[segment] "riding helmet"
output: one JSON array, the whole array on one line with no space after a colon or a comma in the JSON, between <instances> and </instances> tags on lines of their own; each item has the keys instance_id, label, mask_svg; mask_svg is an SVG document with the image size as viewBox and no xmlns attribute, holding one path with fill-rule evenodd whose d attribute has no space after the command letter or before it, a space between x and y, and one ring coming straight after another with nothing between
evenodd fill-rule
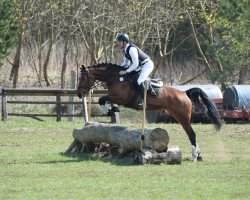
<instances>
[{"instance_id":1,"label":"riding helmet","mask_svg":"<svg viewBox=\"0 0 250 200\"><path fill-rule=\"evenodd\" d=\"M121 34L117 37L117 41L124 41L128 42L129 40L129 36L126 34Z\"/></svg>"}]
</instances>

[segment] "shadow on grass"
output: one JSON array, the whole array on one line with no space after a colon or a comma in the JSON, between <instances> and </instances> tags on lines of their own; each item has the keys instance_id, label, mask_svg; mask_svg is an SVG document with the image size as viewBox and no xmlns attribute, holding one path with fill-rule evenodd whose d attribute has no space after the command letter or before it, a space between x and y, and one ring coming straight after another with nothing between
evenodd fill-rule
<instances>
[{"instance_id":1,"label":"shadow on grass","mask_svg":"<svg viewBox=\"0 0 250 200\"><path fill-rule=\"evenodd\" d=\"M112 165L121 166L137 166L138 164L133 159L133 157L125 157L121 158L115 157L102 157L102 156L95 153L91 153L77 154L71 153L67 154L63 152L61 152L60 155L65 157L69 157L71 159L65 160L54 160L41 162L37 162L40 164L48 164L67 163L81 162L88 161L99 161L107 163L111 163Z\"/></svg>"},{"instance_id":2,"label":"shadow on grass","mask_svg":"<svg viewBox=\"0 0 250 200\"><path fill-rule=\"evenodd\" d=\"M40 162L37 163L42 164L49 164L68 163L82 162L95 161L100 161L105 163L109 163L116 166L135 166L142 165L137 162L139 161L135 161L133 156L129 156L121 158L117 157L113 157L107 156L108 157L103 157L99 154L93 153L85 153L81 154L71 153L67 154L63 152L61 152L60 155L64 157L70 158L71 159L63 160L55 160ZM186 157L182 159L182 163L185 162L192 162L191 159L191 158ZM155 165L159 165L163 163L158 163L160 164L153 164ZM173 164L169 164L167 165L171 165Z\"/></svg>"}]
</instances>

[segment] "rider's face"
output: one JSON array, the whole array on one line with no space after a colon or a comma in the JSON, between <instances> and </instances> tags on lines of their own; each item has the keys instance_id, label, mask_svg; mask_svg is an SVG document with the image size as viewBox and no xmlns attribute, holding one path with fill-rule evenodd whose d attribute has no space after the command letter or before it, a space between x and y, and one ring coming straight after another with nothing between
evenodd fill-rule
<instances>
[{"instance_id":1,"label":"rider's face","mask_svg":"<svg viewBox=\"0 0 250 200\"><path fill-rule=\"evenodd\" d=\"M119 41L117 42L120 48L124 48L124 47L126 43L125 41Z\"/></svg>"}]
</instances>

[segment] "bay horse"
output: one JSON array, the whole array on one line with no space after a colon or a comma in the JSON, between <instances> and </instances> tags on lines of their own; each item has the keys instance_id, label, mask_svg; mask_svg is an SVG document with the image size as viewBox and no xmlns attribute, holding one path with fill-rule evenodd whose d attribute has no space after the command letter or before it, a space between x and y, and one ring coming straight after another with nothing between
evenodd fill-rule
<instances>
[{"instance_id":1,"label":"bay horse","mask_svg":"<svg viewBox=\"0 0 250 200\"><path fill-rule=\"evenodd\" d=\"M192 112L192 103L207 107L206 108L206 113L208 117L214 125L217 130L221 129L222 123L216 107L213 102L211 102L205 92L199 88L192 88L186 91L180 91L171 87L164 86L160 91L159 96L155 97L148 95L147 98L147 104L146 106L147 110L167 110L170 115L183 127L191 143L192 155L192 160L195 162L202 159L200 155L200 150L196 142L196 135L190 124ZM80 98L88 92L94 85L97 80L105 82L108 88L108 95L100 98L98 103L103 106L107 101L137 110L143 110L138 104L140 103L140 96L137 91L131 85L131 79L138 73L134 72L121 76L119 72L124 69L119 65L108 63L101 63L89 67L81 66L81 76L79 77L78 96Z\"/></svg>"}]
</instances>

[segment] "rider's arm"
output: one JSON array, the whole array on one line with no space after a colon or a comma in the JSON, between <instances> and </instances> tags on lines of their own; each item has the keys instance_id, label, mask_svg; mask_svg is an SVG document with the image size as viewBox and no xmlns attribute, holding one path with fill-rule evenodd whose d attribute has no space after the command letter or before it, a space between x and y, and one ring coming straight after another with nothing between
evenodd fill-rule
<instances>
[{"instance_id":1,"label":"rider's arm","mask_svg":"<svg viewBox=\"0 0 250 200\"><path fill-rule=\"evenodd\" d=\"M127 67L128 69L129 61L124 55L124 60L122 64L120 66L126 69Z\"/></svg>"},{"instance_id":2,"label":"rider's arm","mask_svg":"<svg viewBox=\"0 0 250 200\"><path fill-rule=\"evenodd\" d=\"M131 57L132 61L131 66L126 70L129 74L132 70L133 71L139 66L139 62L138 51L136 47L131 47L129 50L129 54Z\"/></svg>"}]
</instances>

